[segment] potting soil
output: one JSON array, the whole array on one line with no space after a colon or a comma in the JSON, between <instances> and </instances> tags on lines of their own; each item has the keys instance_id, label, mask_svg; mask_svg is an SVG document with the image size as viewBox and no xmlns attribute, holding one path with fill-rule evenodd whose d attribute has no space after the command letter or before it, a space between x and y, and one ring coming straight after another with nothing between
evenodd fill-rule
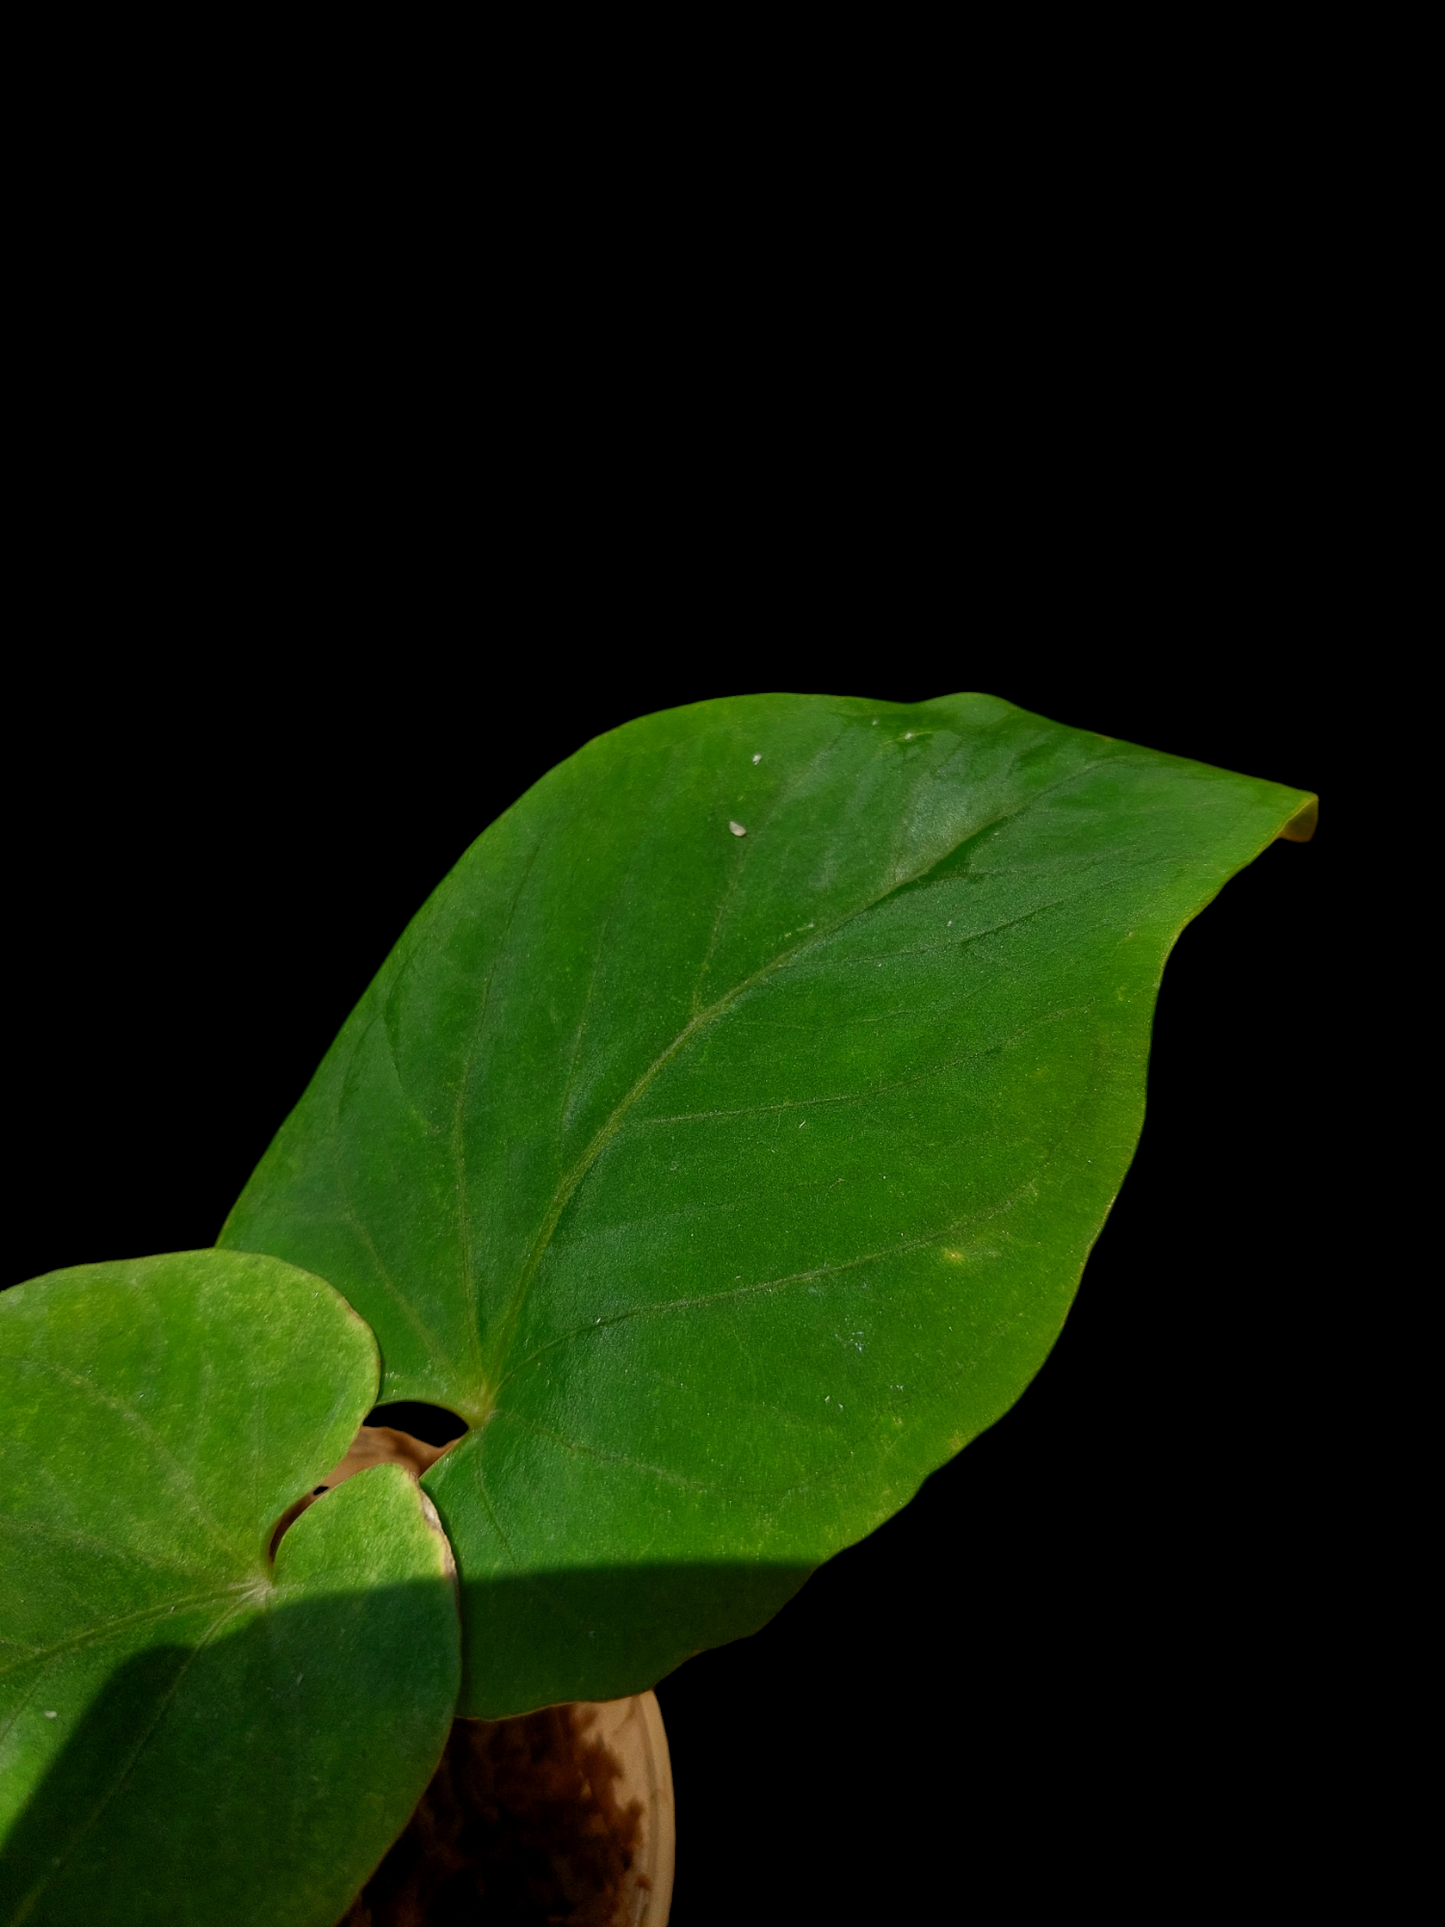
<instances>
[{"instance_id":1,"label":"potting soil","mask_svg":"<svg viewBox=\"0 0 1445 1927\"><path fill-rule=\"evenodd\" d=\"M587 1736L596 1715L584 1707L563 1706L504 1721L457 1720L443 1759L412 1819L338 1927L615 1927L625 1895L643 1879L631 1872L641 1832L642 1809L638 1801L620 1808L613 1791L622 1770L601 1742Z\"/></svg>"}]
</instances>

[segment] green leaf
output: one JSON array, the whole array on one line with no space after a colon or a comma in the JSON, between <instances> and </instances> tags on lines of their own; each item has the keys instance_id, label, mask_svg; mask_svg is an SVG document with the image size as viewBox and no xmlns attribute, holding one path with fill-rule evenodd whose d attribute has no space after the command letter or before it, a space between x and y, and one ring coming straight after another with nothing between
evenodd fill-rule
<instances>
[{"instance_id":1,"label":"green leaf","mask_svg":"<svg viewBox=\"0 0 1445 1927\"><path fill-rule=\"evenodd\" d=\"M5 1420L0 1610L0 1919L15 1923L332 1927L420 1798L447 1738L459 1678L459 1639L449 1549L416 1483L394 1465L366 1472L322 1497L287 1530L273 1566L268 1549L278 1518L341 1459L375 1397L378 1367L372 1333L325 1282L270 1258L214 1251L73 1268L0 1295L0 1372Z\"/></svg>"},{"instance_id":2,"label":"green leaf","mask_svg":"<svg viewBox=\"0 0 1445 1927\"><path fill-rule=\"evenodd\" d=\"M1020 1394L1053 1343L1141 1128L1150 1019L1164 961L1184 922L1285 826L1306 833L1302 794L1063 727L977 694L910 707L788 695L731 699L648 717L598 739L549 774L476 842L408 928L265 1157L221 1234L226 1245L275 1253L334 1277L379 1333L387 1398L430 1400L461 1413L473 1430L427 1477L463 1572L464 1711L501 1715L556 1699L616 1697L646 1686L692 1651L755 1628L821 1560L870 1531Z\"/></svg>"}]
</instances>

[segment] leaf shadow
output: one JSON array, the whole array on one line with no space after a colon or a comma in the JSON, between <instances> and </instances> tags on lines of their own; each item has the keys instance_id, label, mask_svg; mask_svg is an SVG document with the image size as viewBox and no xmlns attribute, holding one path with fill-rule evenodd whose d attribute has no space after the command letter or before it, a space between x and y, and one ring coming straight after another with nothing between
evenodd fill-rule
<instances>
[{"instance_id":1,"label":"leaf shadow","mask_svg":"<svg viewBox=\"0 0 1445 1927\"><path fill-rule=\"evenodd\" d=\"M454 1595L445 1581L379 1587L281 1604L205 1644L156 1646L123 1660L81 1713L0 1848L0 1923L29 1927L244 1927L275 1917L331 1922L339 1917L407 1821L436 1766L452 1722L457 1678ZM39 1694L20 1717L46 1718Z\"/></svg>"},{"instance_id":2,"label":"leaf shadow","mask_svg":"<svg viewBox=\"0 0 1445 1927\"><path fill-rule=\"evenodd\" d=\"M802 1565L700 1562L568 1570L462 1580L463 1684L460 1712L471 1717L501 1718L572 1700L617 1700L649 1689L693 1655L756 1632L795 1595L816 1568Z\"/></svg>"}]
</instances>

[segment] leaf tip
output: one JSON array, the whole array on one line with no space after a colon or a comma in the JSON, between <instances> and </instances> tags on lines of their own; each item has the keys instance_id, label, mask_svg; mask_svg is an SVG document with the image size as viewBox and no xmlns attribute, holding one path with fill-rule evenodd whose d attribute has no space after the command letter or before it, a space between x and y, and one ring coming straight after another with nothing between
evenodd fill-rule
<instances>
[{"instance_id":1,"label":"leaf tip","mask_svg":"<svg viewBox=\"0 0 1445 1927\"><path fill-rule=\"evenodd\" d=\"M1314 836L1318 821L1318 796L1309 796L1288 820L1278 834L1280 839L1301 843L1308 843Z\"/></svg>"}]
</instances>

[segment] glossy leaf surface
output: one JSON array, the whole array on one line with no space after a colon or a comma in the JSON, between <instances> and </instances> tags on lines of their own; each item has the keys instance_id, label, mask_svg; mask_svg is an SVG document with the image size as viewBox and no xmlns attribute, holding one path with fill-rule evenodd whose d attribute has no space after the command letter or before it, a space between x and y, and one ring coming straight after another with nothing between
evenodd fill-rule
<instances>
[{"instance_id":1,"label":"glossy leaf surface","mask_svg":"<svg viewBox=\"0 0 1445 1927\"><path fill-rule=\"evenodd\" d=\"M911 706L779 696L732 699L648 717L597 740L549 774L476 842L409 927L262 1163L223 1231L223 1244L278 1254L332 1278L379 1333L387 1398L431 1400L461 1413L474 1429L427 1477L462 1568L467 1712L502 1714L569 1697L608 1698L644 1688L690 1652L758 1626L815 1566L906 1503L923 1478L1016 1400L1052 1344L1138 1139L1152 1008L1166 954L1186 920L1308 805L1300 793L1058 726L983 695Z\"/></svg>"},{"instance_id":2,"label":"glossy leaf surface","mask_svg":"<svg viewBox=\"0 0 1445 1927\"><path fill-rule=\"evenodd\" d=\"M70 1269L0 1295L0 1372L5 1420L0 1508L5 1563L0 1606L0 1921L42 1923L332 1926L411 1813L448 1734L459 1674L459 1634L448 1547L415 1482L393 1465L364 1473L324 1496L267 1552L278 1517L341 1459L376 1393L377 1355L369 1329L323 1281L268 1258L212 1251Z\"/></svg>"}]
</instances>

